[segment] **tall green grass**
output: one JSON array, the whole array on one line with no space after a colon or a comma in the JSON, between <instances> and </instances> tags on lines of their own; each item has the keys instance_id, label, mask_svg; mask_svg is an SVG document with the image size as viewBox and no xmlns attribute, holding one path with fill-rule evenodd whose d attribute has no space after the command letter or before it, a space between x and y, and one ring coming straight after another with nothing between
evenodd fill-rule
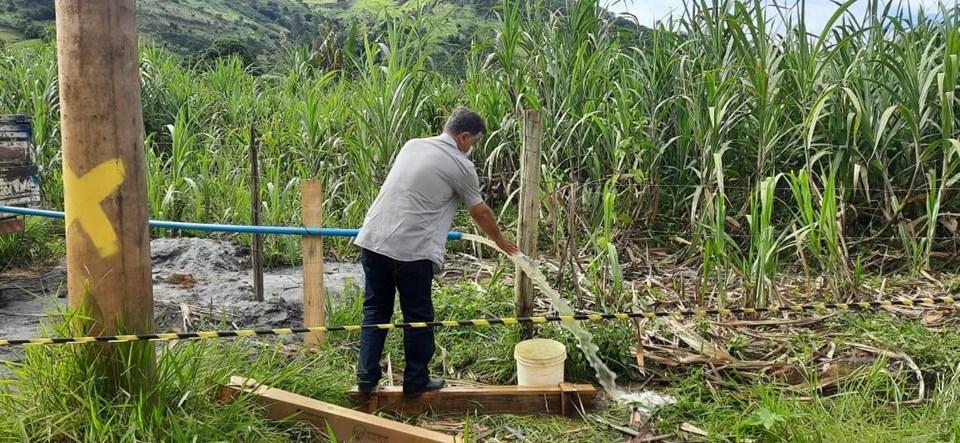
<instances>
[{"instance_id":1,"label":"tall green grass","mask_svg":"<svg viewBox=\"0 0 960 443\"><path fill-rule=\"evenodd\" d=\"M234 376L251 377L267 385L343 406L354 405L345 393L353 385L358 339L355 333L330 334L328 345L316 351L293 348L288 339L193 341L158 344L155 383L138 391L106 392L99 387L97 372L89 365L88 346L38 346L23 349L18 361L0 361L0 442L106 442L159 441L182 442L207 441L308 442L345 441L349 436L326 437L310 426L293 420L278 421L266 418L262 407L250 396L239 396L237 402L222 405L217 398L217 387ZM437 354L430 372L446 377L488 384L510 384L515 382L515 363L512 358L513 347L522 339L517 328L456 328L437 333ZM500 437L518 431L549 441L614 441L620 435L604 427L586 426L584 421L559 418L499 416L481 417L426 415L396 418L408 422L458 419L467 421L480 420ZM498 280L490 281L480 292L471 280L442 286L435 291L437 317L446 319L502 317L512 313L512 287ZM606 330L595 325L597 342L615 370L627 377L632 359L623 344L633 333L628 322ZM358 324L362 317L363 291L351 286L342 296L342 303L331 307L329 318L331 324ZM404 364L403 333L389 334L384 353L392 362L395 377ZM571 380L588 380L594 375L589 363L580 353L571 356L566 369ZM67 335L75 312L64 312L51 319L53 325L37 335ZM556 325L544 325L540 331L573 349L577 341ZM225 319L205 319L195 325L203 330L225 328ZM625 413L619 408L601 408L593 413L615 416Z\"/></svg>"},{"instance_id":2,"label":"tall green grass","mask_svg":"<svg viewBox=\"0 0 960 443\"><path fill-rule=\"evenodd\" d=\"M0 257L8 258L0 262L0 273L21 267L29 267L35 265L45 265L57 262L66 253L63 237L63 222L31 218L25 221L25 226L22 232L0 235Z\"/></svg>"},{"instance_id":3,"label":"tall green grass","mask_svg":"<svg viewBox=\"0 0 960 443\"><path fill-rule=\"evenodd\" d=\"M863 263L917 271L957 265L950 255L955 234L951 229L960 205L960 152L957 87L960 29L956 5L922 12L900 9L896 3L871 1L864 13L854 13L850 2L839 4L822 30L814 32L806 22L803 2L773 9L758 1L704 0L689 3L682 15L649 29L605 13L594 0L571 1L563 11L548 10L536 2L502 1L493 24L479 31L463 60L462 78L438 70L434 25L425 19L389 19L375 31L353 30L351 42L338 54L329 46L290 48L284 62L254 70L231 58L194 66L160 47L146 45L141 50L151 212L154 217L209 222L240 223L249 222L248 128L253 124L260 134L264 221L273 224L300 224L298 181L315 175L326 183L326 224L357 227L404 140L439 132L445 115L458 104L474 107L489 120L490 134L474 155L488 194L508 214L517 201L521 108L539 108L544 116L543 176L553 191L577 182L579 245L591 245L600 258L593 270L597 284L616 293L623 254L643 241L675 246L670 237L686 240L676 258L702 263L703 292L724 283L735 269L758 287L751 299L764 299L769 279L785 269L806 268L808 275L829 275L838 293L850 293L852 256L868 258ZM55 63L52 47L0 48L0 112L34 116L36 155L42 168L45 205L61 207ZM268 255L274 263L297 259L297 239L268 238ZM564 229L545 229L544 243L566 244ZM553 220L566 220L566 205L556 205Z\"/></svg>"},{"instance_id":4,"label":"tall green grass","mask_svg":"<svg viewBox=\"0 0 960 443\"><path fill-rule=\"evenodd\" d=\"M320 441L321 436L307 425L272 421L264 417L252 398L241 396L238 402L225 405L217 401L217 387L236 375L248 376L271 385L298 391L344 405L349 404L343 392L349 387L350 363L339 350L321 354L289 356L282 352L281 346L268 344L259 349L243 342L193 342L174 344L159 351L155 384L135 392L121 391L109 396L100 389L100 381L87 363L86 352L89 348L67 347L36 347L25 350L19 362L3 362L3 368L12 375L0 379L0 441L95 441L100 442L143 441Z\"/></svg>"}]
</instances>

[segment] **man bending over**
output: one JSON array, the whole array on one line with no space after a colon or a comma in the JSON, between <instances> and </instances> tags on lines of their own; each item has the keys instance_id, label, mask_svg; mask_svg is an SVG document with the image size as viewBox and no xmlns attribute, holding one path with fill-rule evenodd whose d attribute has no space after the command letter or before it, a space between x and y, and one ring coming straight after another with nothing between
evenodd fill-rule
<instances>
[{"instance_id":1,"label":"man bending over","mask_svg":"<svg viewBox=\"0 0 960 443\"><path fill-rule=\"evenodd\" d=\"M365 275L364 324L390 323L394 308L395 295L398 291L404 322L434 322L434 310L431 296L432 278L442 267L448 232L459 205L464 205L478 226L508 254L517 253L517 247L500 232L493 211L483 202L477 172L469 155L487 131L482 116L465 108L458 108L448 120L441 136L410 140L401 149L376 199L366 215L363 226L355 244L361 247L361 261ZM443 379L429 377L428 367L435 350L433 328L404 329L405 368L403 386L404 396L414 399L427 391L441 389L445 384ZM361 333L361 346L357 371L358 387L367 396L377 387L382 376L380 362L387 330L364 329Z\"/></svg>"}]
</instances>

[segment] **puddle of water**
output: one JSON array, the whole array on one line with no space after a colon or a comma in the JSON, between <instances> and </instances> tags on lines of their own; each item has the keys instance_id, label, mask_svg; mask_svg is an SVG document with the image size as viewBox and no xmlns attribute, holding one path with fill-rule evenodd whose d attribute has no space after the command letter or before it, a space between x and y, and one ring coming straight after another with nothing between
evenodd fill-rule
<instances>
[{"instance_id":1,"label":"puddle of water","mask_svg":"<svg viewBox=\"0 0 960 443\"><path fill-rule=\"evenodd\" d=\"M580 325L580 321L562 321L562 326L572 333L577 339L578 345L595 371L600 384L611 398L618 401L629 401L633 400L643 402L641 399L633 399L616 387L616 374L600 359L598 346L594 344L592 334ZM558 309L561 315L573 315L574 312L567 302L562 299L558 291L551 287L546 278L534 260L521 253L508 257L530 277L536 287L549 297L554 306ZM484 237L468 234L464 234L462 239L487 245L501 252L494 242Z\"/></svg>"}]
</instances>

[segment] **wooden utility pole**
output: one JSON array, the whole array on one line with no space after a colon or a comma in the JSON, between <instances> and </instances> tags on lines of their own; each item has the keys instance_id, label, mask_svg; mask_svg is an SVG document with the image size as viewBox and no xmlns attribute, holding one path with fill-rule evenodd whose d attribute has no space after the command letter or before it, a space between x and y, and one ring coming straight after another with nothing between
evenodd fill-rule
<instances>
[{"instance_id":1,"label":"wooden utility pole","mask_svg":"<svg viewBox=\"0 0 960 443\"><path fill-rule=\"evenodd\" d=\"M83 311L91 320L78 323L87 333L97 335L148 333L153 331L153 301L147 207L143 123L142 118L135 0L56 0L56 13L67 253L67 281L69 306ZM139 391L148 389L154 374L154 347L150 342L90 347L91 364L95 363L107 380L106 388Z\"/></svg>"},{"instance_id":2,"label":"wooden utility pole","mask_svg":"<svg viewBox=\"0 0 960 443\"><path fill-rule=\"evenodd\" d=\"M322 236L304 236L302 241L303 257L303 305L304 309L303 318L305 327L325 326L325 302L323 240ZM311 228L322 227L323 219L322 205L323 201L322 190L322 182L318 180L305 180L302 184L302 196L303 226ZM325 342L325 334L321 332L305 334L304 343L307 347L317 347Z\"/></svg>"},{"instance_id":3,"label":"wooden utility pole","mask_svg":"<svg viewBox=\"0 0 960 443\"><path fill-rule=\"evenodd\" d=\"M523 113L524 118L523 135L523 152L521 160L521 179L518 239L518 249L527 256L534 257L537 251L540 199L540 166L542 133L541 120L539 111L528 110ZM521 317L527 317L532 315L534 302L534 288L531 279L518 266L516 270L515 290L516 316ZM524 324L523 335L529 338L532 334L532 324Z\"/></svg>"},{"instance_id":4,"label":"wooden utility pole","mask_svg":"<svg viewBox=\"0 0 960 443\"><path fill-rule=\"evenodd\" d=\"M249 152L251 168L251 217L253 226L260 226L261 222L261 206L259 172L258 152L257 135L255 126L251 123L250 132L250 137ZM252 262L255 298L257 302L264 302L263 264L263 239L260 233L253 234L252 249Z\"/></svg>"}]
</instances>

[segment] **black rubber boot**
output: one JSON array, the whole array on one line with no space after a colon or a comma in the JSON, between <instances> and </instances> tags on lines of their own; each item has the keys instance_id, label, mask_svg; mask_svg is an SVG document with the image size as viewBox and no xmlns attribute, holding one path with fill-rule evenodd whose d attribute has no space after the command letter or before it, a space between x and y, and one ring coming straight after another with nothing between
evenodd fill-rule
<instances>
[{"instance_id":1,"label":"black rubber boot","mask_svg":"<svg viewBox=\"0 0 960 443\"><path fill-rule=\"evenodd\" d=\"M379 387L375 385L366 385L362 384L358 386L358 391L362 394L364 401L369 401L371 396Z\"/></svg>"},{"instance_id":2,"label":"black rubber boot","mask_svg":"<svg viewBox=\"0 0 960 443\"><path fill-rule=\"evenodd\" d=\"M410 399L419 397L426 392L439 390L445 387L445 379L438 377L431 377L429 381L425 386L418 390L410 392L404 390L404 397Z\"/></svg>"}]
</instances>

